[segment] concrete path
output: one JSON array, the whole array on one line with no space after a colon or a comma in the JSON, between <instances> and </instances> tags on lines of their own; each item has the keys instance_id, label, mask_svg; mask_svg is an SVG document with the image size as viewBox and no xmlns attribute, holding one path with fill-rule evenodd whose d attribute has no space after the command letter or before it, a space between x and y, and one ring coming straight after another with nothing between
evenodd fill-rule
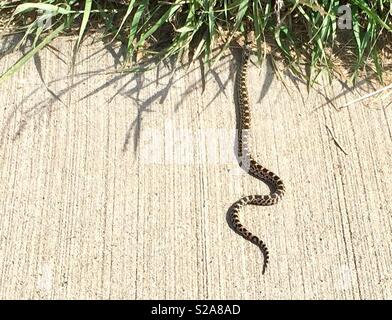
<instances>
[{"instance_id":1,"label":"concrete path","mask_svg":"<svg viewBox=\"0 0 392 320\"><path fill-rule=\"evenodd\" d=\"M295 79L285 78L286 88L269 67L251 68L249 83L253 108L253 138L254 152L262 163L282 177L287 185L287 194L281 203L271 207L248 207L243 213L244 224L267 243L272 257L266 275L262 275L262 257L257 248L234 233L226 223L226 213L231 204L242 196L267 191L267 187L238 169L234 156L235 110L233 95L236 61L231 55L225 58L203 79L199 64L175 71L164 65L143 74L112 73L119 64L119 50L95 45L84 47L78 56L74 79L69 76L73 44L65 39L52 44L58 51L48 48L10 80L0 85L0 298L45 299L376 299L392 299L392 134L392 107L387 100L368 104L360 103L339 109L344 103L374 89L365 83L353 91L338 83L307 93L305 85ZM0 60L1 73L18 58L19 54L8 54Z\"/></svg>"}]
</instances>

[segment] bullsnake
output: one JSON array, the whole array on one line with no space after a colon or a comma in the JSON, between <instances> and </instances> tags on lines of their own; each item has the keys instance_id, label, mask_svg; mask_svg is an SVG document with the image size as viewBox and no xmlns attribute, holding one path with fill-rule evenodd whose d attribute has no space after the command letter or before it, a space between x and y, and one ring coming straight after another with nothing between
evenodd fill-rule
<instances>
[{"instance_id":1,"label":"bullsnake","mask_svg":"<svg viewBox=\"0 0 392 320\"><path fill-rule=\"evenodd\" d=\"M253 205L266 206L274 205L281 199L285 192L285 187L283 182L276 174L259 164L252 156L250 150L250 144L249 133L251 122L249 100L247 86L247 75L248 67L251 51L246 45L243 51L241 63L237 77L237 101L240 111L238 130L238 158L240 166L246 170L251 175L264 182L270 187L271 191L269 195L250 195L242 198L233 204L230 210L230 221L236 232L259 247L263 255L264 260L262 273L264 274L269 260L269 252L264 242L245 228L239 218L239 213L243 207L249 204Z\"/></svg>"}]
</instances>

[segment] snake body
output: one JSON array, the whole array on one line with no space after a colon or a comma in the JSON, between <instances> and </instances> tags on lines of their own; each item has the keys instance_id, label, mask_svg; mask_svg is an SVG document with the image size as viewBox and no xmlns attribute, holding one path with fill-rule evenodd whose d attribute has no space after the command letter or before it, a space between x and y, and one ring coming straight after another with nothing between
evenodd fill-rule
<instances>
[{"instance_id":1,"label":"snake body","mask_svg":"<svg viewBox=\"0 0 392 320\"><path fill-rule=\"evenodd\" d=\"M247 205L269 206L275 204L281 199L285 192L285 187L283 182L276 174L259 164L252 156L250 152L250 145L249 132L251 124L250 108L247 87L247 74L250 55L250 49L246 47L243 52L242 56L242 60L237 78L237 95L240 112L238 134L238 153L240 165L251 175L264 182L271 187L271 192L267 195L252 195L246 196L240 199L232 205L230 215L230 221L235 230L245 238L260 248L264 258L263 273L265 272L269 259L269 252L264 242L245 228L240 221L239 214L242 208Z\"/></svg>"}]
</instances>

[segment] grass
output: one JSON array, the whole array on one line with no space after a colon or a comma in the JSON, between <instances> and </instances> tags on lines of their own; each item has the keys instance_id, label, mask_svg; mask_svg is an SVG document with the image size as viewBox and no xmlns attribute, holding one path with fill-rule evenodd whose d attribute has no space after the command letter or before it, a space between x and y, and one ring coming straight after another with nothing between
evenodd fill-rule
<instances>
[{"instance_id":1,"label":"grass","mask_svg":"<svg viewBox=\"0 0 392 320\"><path fill-rule=\"evenodd\" d=\"M353 82L363 75L374 75L382 82L385 71L391 70L391 63L385 57L392 56L392 2L388 0L353 0L349 1L327 0L137 0L83 0L0 1L0 29L3 36L16 33L22 35L21 41L15 46L15 50L29 41L32 45L30 50L8 70L0 76L0 82L10 77L16 72L35 54L60 35L76 35L75 55L87 33L99 33L105 42L121 41L124 45L126 53L125 62L133 64L131 70L138 70L142 62L152 57L161 60L177 56L188 55L193 59L201 58L208 63L218 60L228 47L241 45L246 37L253 42L260 62L268 52L274 60L279 60L296 75L313 85L320 73L326 71L332 78L342 66ZM350 3L352 25L351 29L339 29L339 18L343 15L341 5Z\"/></svg>"}]
</instances>

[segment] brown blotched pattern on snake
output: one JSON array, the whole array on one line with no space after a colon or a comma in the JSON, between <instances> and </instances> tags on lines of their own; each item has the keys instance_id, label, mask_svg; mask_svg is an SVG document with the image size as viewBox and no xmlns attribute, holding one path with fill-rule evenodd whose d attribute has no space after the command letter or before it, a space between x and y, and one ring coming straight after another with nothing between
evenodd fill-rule
<instances>
[{"instance_id":1,"label":"brown blotched pattern on snake","mask_svg":"<svg viewBox=\"0 0 392 320\"><path fill-rule=\"evenodd\" d=\"M285 192L285 187L283 181L275 174L255 161L250 153L249 131L251 122L249 101L247 87L247 72L250 55L250 49L245 47L242 57L242 61L237 79L238 103L240 110L240 118L238 132L238 154L241 166L246 169L249 174L272 186L273 190L269 195L255 195L245 196L233 204L230 214L231 223L236 230L246 239L258 246L261 250L264 258L263 273L265 272L269 259L269 252L264 242L245 228L240 221L239 214L241 208L249 204L253 205L266 206L274 205L281 199Z\"/></svg>"}]
</instances>

